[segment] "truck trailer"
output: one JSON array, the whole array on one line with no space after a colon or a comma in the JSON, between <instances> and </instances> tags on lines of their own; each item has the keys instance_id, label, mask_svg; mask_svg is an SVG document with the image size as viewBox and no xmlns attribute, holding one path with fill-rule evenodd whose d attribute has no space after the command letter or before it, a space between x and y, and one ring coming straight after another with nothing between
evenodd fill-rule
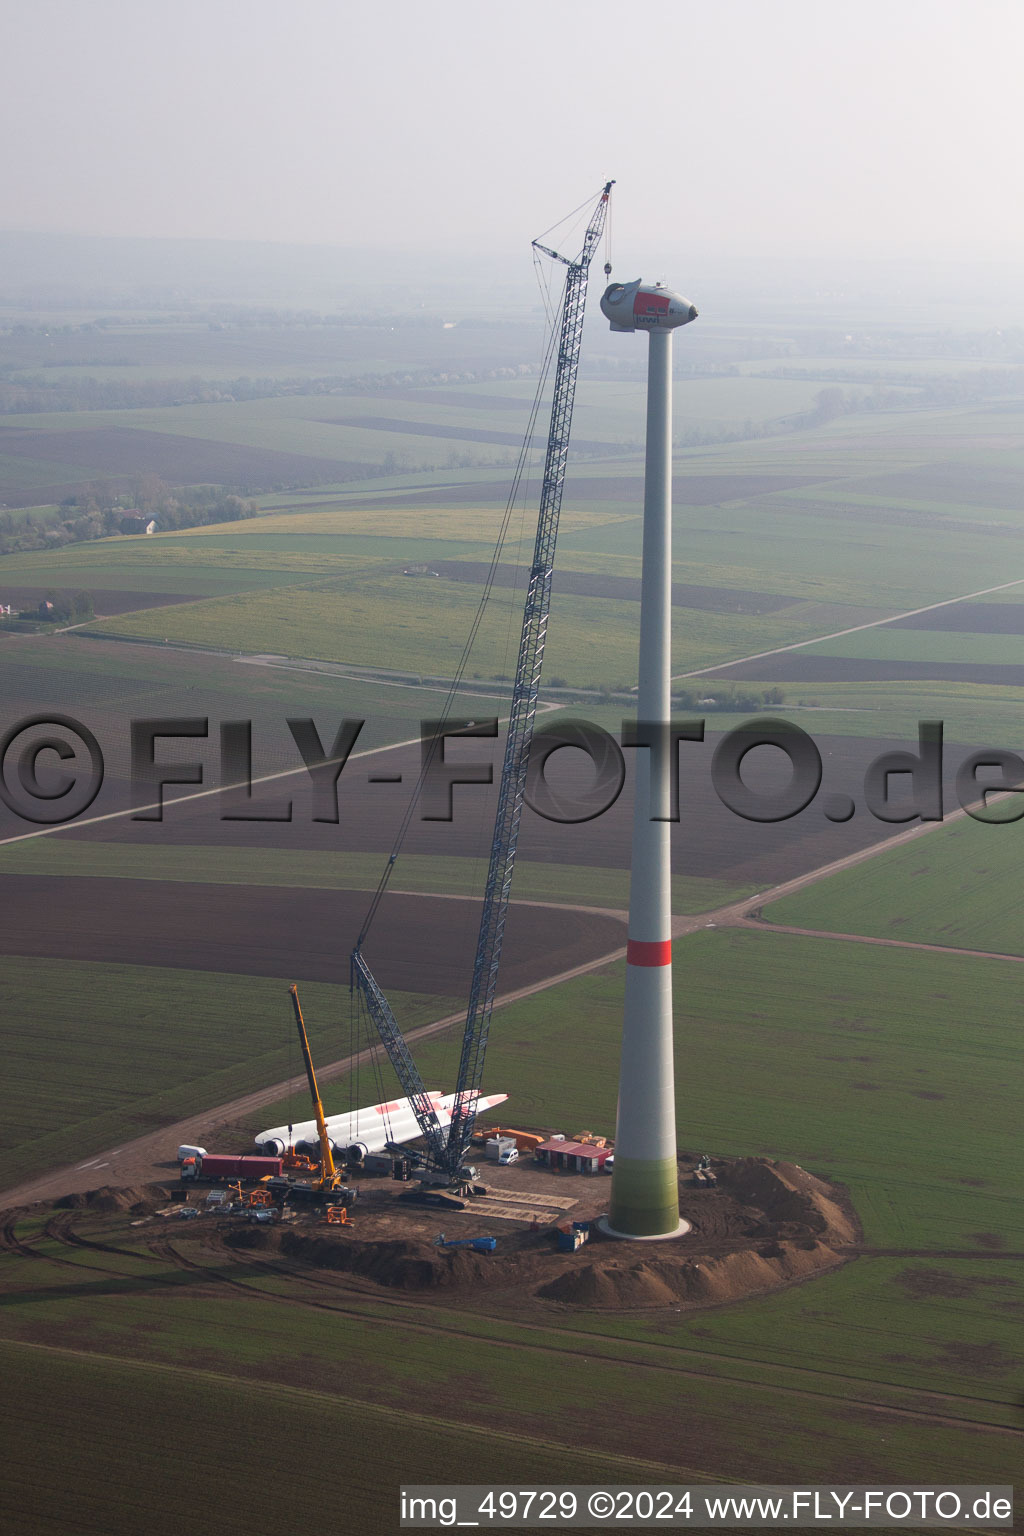
<instances>
[{"instance_id":1,"label":"truck trailer","mask_svg":"<svg viewBox=\"0 0 1024 1536\"><path fill-rule=\"evenodd\" d=\"M279 1157L207 1154L202 1156L186 1158L181 1165L181 1180L205 1181L238 1180L257 1182L268 1177L281 1176L283 1172L283 1160Z\"/></svg>"}]
</instances>

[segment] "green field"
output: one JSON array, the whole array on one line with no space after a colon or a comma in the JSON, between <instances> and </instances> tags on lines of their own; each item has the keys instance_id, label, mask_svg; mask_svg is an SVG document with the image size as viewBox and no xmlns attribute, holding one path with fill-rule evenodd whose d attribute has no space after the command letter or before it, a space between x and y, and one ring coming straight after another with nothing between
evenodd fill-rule
<instances>
[{"instance_id":1,"label":"green field","mask_svg":"<svg viewBox=\"0 0 1024 1536\"><path fill-rule=\"evenodd\" d=\"M673 666L681 674L1024 576L1024 535L1009 530L987 538L949 502L934 501L928 530L899 516L905 497L868 490L874 479L938 484L947 461L965 475L978 465L978 496L991 487L991 519L1006 522L1006 469L984 471L997 443L1003 459L1020 445L1020 418L1013 414L924 411L845 417L817 429L679 453L673 577L679 582L782 593L794 599L789 607L758 615L676 609ZM103 620L93 629L112 635L443 673L454 667L480 593L474 586L439 579L412 583L400 574L410 561L487 558L498 525L501 487L495 478L492 507L465 506L460 487L473 470L451 470L452 505L419 507L402 493L446 481L443 470L362 482L342 492L270 497L266 515L240 524L137 539L124 538L0 558L0 583L182 593L198 601ZM74 430L117 426L127 414L139 430L317 454L349 432L402 445L403 433L333 425L328 418L369 419L392 412L395 424L463 422L471 433L486 421L504 433L520 416L493 403L529 392L517 387L473 408L460 391L456 404L362 396L325 400L309 396L130 412L73 413ZM640 549L641 464L635 454L597 464L581 459L567 492L559 562L565 571L637 575ZM635 673L637 604L616 598L580 598L561 592L554 601L547 671L580 686L629 685ZM820 643L810 654L873 658L1010 662L1021 646L1014 638L881 629ZM519 599L500 589L472 668L486 677L506 670ZM599 437L616 420L612 398L591 390L591 430ZM506 559L520 559L529 542L529 514L509 549ZM718 394L749 389L749 379L712 380ZM18 429L56 430L59 418L25 418ZM779 475L815 483L778 490ZM695 476L704 488L689 505L687 483ZM638 400L638 385L623 384L625 395ZM444 446L448 437L414 440Z\"/></svg>"},{"instance_id":2,"label":"green field","mask_svg":"<svg viewBox=\"0 0 1024 1536\"><path fill-rule=\"evenodd\" d=\"M979 662L1021 666L1024 662L1024 637L1015 635L935 631L884 626L841 637L806 649L808 655L845 656L896 661Z\"/></svg>"},{"instance_id":3,"label":"green field","mask_svg":"<svg viewBox=\"0 0 1024 1536\"><path fill-rule=\"evenodd\" d=\"M3 1361L22 1390L63 1379L58 1417L72 1429L74 1409L85 1408L87 1422L118 1427L153 1416L163 1467L151 1451L118 1478L118 1493L137 1508L152 1456L155 1493L168 1489L168 1513L184 1508L167 1472L167 1449L199 1442L188 1490L194 1506L195 1478L207 1465L215 1482L219 1464L203 1449L208 1443L270 1435L289 1472L260 1503L263 1519L287 1491L297 1514L338 1487L339 1505L361 1530L395 1530L394 1499L400 1481L457 1481L469 1455L483 1478L621 1480L633 1484L674 1471L679 1480L831 1480L866 1456L893 1481L944 1475L947 1481L1008 1482L1012 1451L1005 1434L975 1435L953 1416L975 1406L966 1394L944 1405L950 1422L906 1424L883 1408L904 1408L909 1394L887 1393L883 1383L828 1382L826 1372L800 1376L770 1364L718 1365L697 1336L657 1337L657 1347L566 1332L555 1324L513 1334L515 1348L468 1313L456 1331L433 1309L355 1301L349 1318L334 1310L270 1305L275 1282L256 1282L248 1297L189 1296L204 1279L200 1272L180 1284L141 1259L120 1283L78 1266L93 1325L88 1341L72 1342L75 1302L43 1286L9 1310L7 1328L27 1342L3 1344ZM250 1530L254 1501L229 1470L209 1505L229 1522L217 1529ZM567 1422L577 1411L582 1375L590 1402L585 1445ZM44 1488L25 1478L15 1492L54 1519ZM82 1483L86 1510L105 1508L103 1488L91 1468ZM24 1423L11 1437L31 1468L40 1466ZM348 1467L353 1436L373 1450ZM250 1395L253 1371L262 1379L260 1412ZM339 1462L345 1475L337 1484L320 1464ZM138 1341L131 1365L119 1358L129 1337ZM186 1403L195 1404L196 1421L185 1441ZM50 1351L31 1344L35 1329L47 1331ZM629 1402L634 1433L625 1437L621 1415ZM724 1446L740 1447L722 1471ZM116 1470L101 1447L96 1464ZM429 1403L416 1387L431 1382ZM235 1509L224 1496L239 1487ZM861 1393L876 1412L857 1406ZM251 1486L254 1468L242 1459Z\"/></svg>"},{"instance_id":4,"label":"green field","mask_svg":"<svg viewBox=\"0 0 1024 1536\"><path fill-rule=\"evenodd\" d=\"M143 1401L161 1371L185 1371L202 1413L212 1401L230 1418L231 1383L260 1381L262 1394L301 1385L333 1425L368 1403L367 1434L390 1406L407 1413L418 1382L432 1382L432 1427L400 1420L440 1469L461 1426L488 1423L500 1406L499 1434L510 1435L507 1467L543 1468L534 1446L575 1447L572 1413L583 1390L589 1402L587 1455L621 1457L642 1443L645 1461L674 1467L685 1480L746 1478L769 1482L849 1479L855 1466L881 1481L943 1477L948 1481L1010 1482L1015 1461L1021 1283L1015 1256L1024 1242L1018 1194L1021 1169L1004 1136L1016 1105L1015 975L1008 966L953 957L874 951L763 932L703 932L676 945L679 1120L682 1146L790 1157L849 1186L864 1220L868 1254L841 1270L781 1293L704 1313L519 1313L480 1294L460 1309L382 1294L329 1294L310 1281L238 1266L229 1271L243 1290L220 1290L224 1260L194 1249L199 1266L184 1273L151 1254L117 1216L99 1234L114 1250L71 1250L40 1234L46 1212L20 1221L16 1233L57 1265L0 1256L0 1327L7 1339L82 1352L67 1362L71 1394L119 1390ZM495 1018L488 1075L524 1119L611 1128L622 972L620 966L502 1009ZM401 1477L385 1438L365 1498ZM428 1078L446 1047L433 1043L417 1053ZM126 1389L121 1356L130 1349L141 1384ZM984 1004L985 1018L968 1033L958 1026ZM588 1052L582 1060L575 1020L586 1021Z\"/></svg>"},{"instance_id":5,"label":"green field","mask_svg":"<svg viewBox=\"0 0 1024 1536\"><path fill-rule=\"evenodd\" d=\"M74 1247L45 1232L48 1211L22 1213L13 1229L40 1257L0 1250L0 1354L5 1380L0 1500L12 1529L42 1532L306 1527L393 1531L398 1481L719 1479L1009 1482L1020 1451L1021 1153L1007 1132L1020 1116L1019 967L1006 961L748 929L702 929L675 945L677 1124L682 1149L791 1159L848 1187L864 1227L864 1252L836 1272L786 1291L699 1313L540 1310L485 1289L455 1304L281 1275L196 1245L193 1270L146 1246L154 1230L113 1215L97 1232L107 1248ZM324 736L343 715L366 720L358 750L416 737L439 692L341 676L339 663L445 676L458 659L481 589L441 578L404 579L406 564L490 557L531 379L522 378L136 409L5 416L22 443L0 466L23 489L98 478L97 468L32 453L30 434L102 433L111 476L145 441L172 463L268 461L259 517L243 523L2 556L0 586L179 594L193 601L97 620L87 634L0 638L5 707L12 718L52 707L82 718L102 739L112 776L125 777L129 715L256 719L257 772L295 765L286 715L314 715ZM677 675L1024 577L1024 527L1013 481L1024 469L1024 416L1015 408L859 412L793 432L787 419L811 409L822 382L744 376L678 380L674 581L789 598L769 613L676 608L673 667ZM283 979L148 967L141 935L137 965L6 958L0 991L6 1094L0 1142L5 1187L297 1074ZM1014 895L1016 831L960 821L769 908L777 923L1024 955ZM624 967L618 964L496 1011L486 1080L524 1123L614 1133ZM592 576L639 575L643 385L627 376L582 379L558 566ZM364 890L376 885L381 861L372 855L104 842L49 835L0 846L0 872L212 883ZM497 344L486 331L360 335L358 363L323 329L167 335L157 326L89 340L97 348L137 344L153 377L241 367L239 351L276 374L434 367L448 348L485 360ZM785 712L813 734L915 738L918 719L943 718L948 741L1024 747L1024 688L902 682L785 684ZM560 593L554 605L545 677L627 687L636 677L637 602ZM1020 638L875 628L808 648L806 654L943 662L1023 660ZM525 861L517 868L517 898L623 908L626 871ZM348 989L303 982L303 999L318 1064L350 1051ZM521 596L498 588L470 675L513 671ZM395 889L456 894L479 890L480 866L467 859L406 856ZM697 871L674 881L675 910L699 913L768 885L732 888ZM792 341L756 327L714 343L778 367ZM403 1029L455 1012L465 1000L409 993L391 997ZM415 1051L424 1079L450 1082L457 1044L439 1036ZM325 1084L328 1112L372 1099L365 1078ZM236 652L325 659L323 671L239 664ZM535 516L529 499L504 560L523 559ZM615 730L625 709L604 703L582 712ZM260 1127L295 1112L292 1099L260 1111ZM272 453L294 455L292 470L273 472ZM709 732L738 720L708 711Z\"/></svg>"},{"instance_id":6,"label":"green field","mask_svg":"<svg viewBox=\"0 0 1024 1536\"><path fill-rule=\"evenodd\" d=\"M74 1348L5 1340L0 1346L6 1392L1 1410L6 1466L0 1478L0 1515L14 1528L44 1536L94 1531L127 1536L144 1528L158 1536L176 1536L184 1529L248 1536L256 1526L324 1523L326 1510L342 1512L349 1529L389 1536L398 1526L400 1483L428 1484L447 1472L456 1477L466 1455L472 1454L474 1474L498 1485L508 1479L623 1483L668 1469L642 1467L625 1456L545 1445L541 1438L507 1434L492 1426L452 1425L397 1404L375 1405L330 1383L318 1388L265 1380L256 1411L250 1381L230 1352L218 1371L172 1361L104 1356ZM49 1449L55 1437L78 1452L73 1490ZM208 1349L201 1309L195 1309L196 1336L182 1330L194 1353ZM316 1341L332 1355L337 1346L336 1329ZM371 1438L373 1458L355 1455L354 1446ZM44 1419L31 1405L37 1394L49 1403ZM225 1448L248 1445L251 1454L225 1455ZM144 1312L136 1319L145 1328L161 1326ZM203 1486L202 1511L197 1514L196 1485Z\"/></svg>"},{"instance_id":7,"label":"green field","mask_svg":"<svg viewBox=\"0 0 1024 1536\"><path fill-rule=\"evenodd\" d=\"M121 1142L300 1071L286 991L294 976L278 980L145 966L124 966L6 956L0 990L5 1078L5 1111L0 1136L5 1187L37 1171L85 1158ZM347 1054L350 1042L348 989L307 982L303 989L313 1050L323 1063ZM399 1003L406 1028L444 1016L455 1005L451 999L411 994ZM346 1090L334 1087L339 1111L348 1108Z\"/></svg>"},{"instance_id":8,"label":"green field","mask_svg":"<svg viewBox=\"0 0 1024 1536\"><path fill-rule=\"evenodd\" d=\"M470 450L479 462L511 461L528 418L528 409L510 410L503 403L512 399L528 407L536 385L528 379L521 384L437 388L411 402L386 391L276 396L262 399L121 410L80 410L72 413L75 429L131 428L327 458L383 463L390 454L418 464L444 463L454 450ZM675 404L676 432L682 436L693 426L722 431L780 421L809 409L819 386L812 382L729 377L679 382ZM645 404L644 385L633 381L591 380L580 383L574 425L576 439L612 446L642 442ZM68 429L67 413L22 413L18 417L18 428L41 430ZM473 435L485 431L517 441L488 444ZM361 418L392 423L391 432L360 424ZM449 437L417 432L417 426L441 427ZM459 428L468 429L460 441Z\"/></svg>"},{"instance_id":9,"label":"green field","mask_svg":"<svg viewBox=\"0 0 1024 1536\"><path fill-rule=\"evenodd\" d=\"M0 846L0 872L32 874L357 890L375 890L381 877L384 855L286 849L144 845L76 841L53 834ZM623 910L628 906L630 877L628 870L523 860L516 863L514 900L563 903ZM403 854L391 882L394 891L482 896L485 869L482 859ZM705 877L680 875L673 878L673 910L678 913L700 913L756 893L754 885L735 885Z\"/></svg>"},{"instance_id":10,"label":"green field","mask_svg":"<svg viewBox=\"0 0 1024 1536\"><path fill-rule=\"evenodd\" d=\"M993 1231L1008 1248L1024 1250L1024 1214L1015 1193L1023 1171L1021 1155L1006 1143L1020 1091L1015 999L1021 983L1017 965L959 956L874 948L768 932L702 929L674 946L679 1146L695 1151L786 1157L849 1184L872 1245L940 1249L973 1246L972 1232ZM507 1092L522 1117L572 1133L581 1124L611 1135L614 1126L623 972L621 967L605 975L587 976L504 1009L490 1039L487 1079ZM429 1076L440 1046L426 1041L418 1054ZM581 1060L575 1044L585 1026L589 1050Z\"/></svg>"},{"instance_id":11,"label":"green field","mask_svg":"<svg viewBox=\"0 0 1024 1536\"><path fill-rule=\"evenodd\" d=\"M1010 685L961 683L942 680L830 682L817 680L772 684L783 689L786 703L771 708L771 714L787 716L815 736L830 734L872 738L885 737L903 738L915 749L920 719L943 720L945 740L972 744L993 743L1010 748L1024 747L1024 689ZM720 697L723 686L729 687L730 672L701 678L699 686ZM732 716L708 715L708 729L728 719L733 724ZM736 689L768 687L767 682L734 683Z\"/></svg>"},{"instance_id":12,"label":"green field","mask_svg":"<svg viewBox=\"0 0 1024 1536\"><path fill-rule=\"evenodd\" d=\"M127 616L89 626L91 634L131 637L314 658L445 676L453 675L480 598L480 588L443 580L417 582L364 569L349 576L307 587L253 593ZM611 598L595 600L558 593L553 600L550 637L545 658L551 675L564 676L573 687L630 686L635 675L640 604ZM820 615L805 617L797 610L757 617L675 609L672 664L681 671L691 666L709 666L737 654L786 643L820 631ZM506 590L494 592L473 653L473 667L485 678L514 671L522 595ZM388 614L383 633L380 615Z\"/></svg>"},{"instance_id":13,"label":"green field","mask_svg":"<svg viewBox=\"0 0 1024 1536\"><path fill-rule=\"evenodd\" d=\"M964 817L929 833L927 838L885 851L869 861L764 908L767 919L780 924L1024 956L1024 930L1017 902L1023 832L1019 821L991 825ZM991 808L990 815L1022 814L1012 799Z\"/></svg>"}]
</instances>

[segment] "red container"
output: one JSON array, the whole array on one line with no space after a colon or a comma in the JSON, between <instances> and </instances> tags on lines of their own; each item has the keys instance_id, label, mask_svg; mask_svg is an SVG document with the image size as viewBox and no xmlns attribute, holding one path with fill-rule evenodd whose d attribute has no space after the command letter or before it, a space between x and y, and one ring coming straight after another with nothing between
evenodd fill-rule
<instances>
[{"instance_id":1,"label":"red container","mask_svg":"<svg viewBox=\"0 0 1024 1536\"><path fill-rule=\"evenodd\" d=\"M284 1170L282 1158L259 1156L207 1155L198 1160L198 1177L204 1180L240 1179L246 1181L258 1181L268 1176L280 1176Z\"/></svg>"}]
</instances>

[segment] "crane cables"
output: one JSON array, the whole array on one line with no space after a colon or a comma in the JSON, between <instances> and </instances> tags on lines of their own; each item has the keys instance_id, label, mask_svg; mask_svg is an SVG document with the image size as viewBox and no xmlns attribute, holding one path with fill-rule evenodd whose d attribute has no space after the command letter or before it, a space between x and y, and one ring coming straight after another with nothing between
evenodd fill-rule
<instances>
[{"instance_id":1,"label":"crane cables","mask_svg":"<svg viewBox=\"0 0 1024 1536\"><path fill-rule=\"evenodd\" d=\"M500 562L532 448L535 428L559 336L557 320L551 326L542 360L540 374L523 441L513 474L513 479L481 596L462 652L436 724L436 729L425 749L419 774L382 874L363 920L355 947L357 953L367 937L384 895L444 734L444 727L451 715L496 579Z\"/></svg>"}]
</instances>

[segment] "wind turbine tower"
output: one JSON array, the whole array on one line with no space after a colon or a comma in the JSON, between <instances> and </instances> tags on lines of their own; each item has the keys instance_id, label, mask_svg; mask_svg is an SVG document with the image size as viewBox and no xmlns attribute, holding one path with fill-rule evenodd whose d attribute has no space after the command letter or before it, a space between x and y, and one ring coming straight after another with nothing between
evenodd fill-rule
<instances>
[{"instance_id":1,"label":"wind turbine tower","mask_svg":"<svg viewBox=\"0 0 1024 1536\"><path fill-rule=\"evenodd\" d=\"M690 1225L679 1218L674 1076L670 883L670 773L675 772L667 742L637 750L625 1003L615 1153L610 1210L604 1224L611 1235L634 1240L667 1239L684 1233ZM648 331L649 347L638 704L638 722L668 726L670 718L671 596L671 506L672 332L698 316L692 303L660 285L610 283L600 303L613 331Z\"/></svg>"}]
</instances>

